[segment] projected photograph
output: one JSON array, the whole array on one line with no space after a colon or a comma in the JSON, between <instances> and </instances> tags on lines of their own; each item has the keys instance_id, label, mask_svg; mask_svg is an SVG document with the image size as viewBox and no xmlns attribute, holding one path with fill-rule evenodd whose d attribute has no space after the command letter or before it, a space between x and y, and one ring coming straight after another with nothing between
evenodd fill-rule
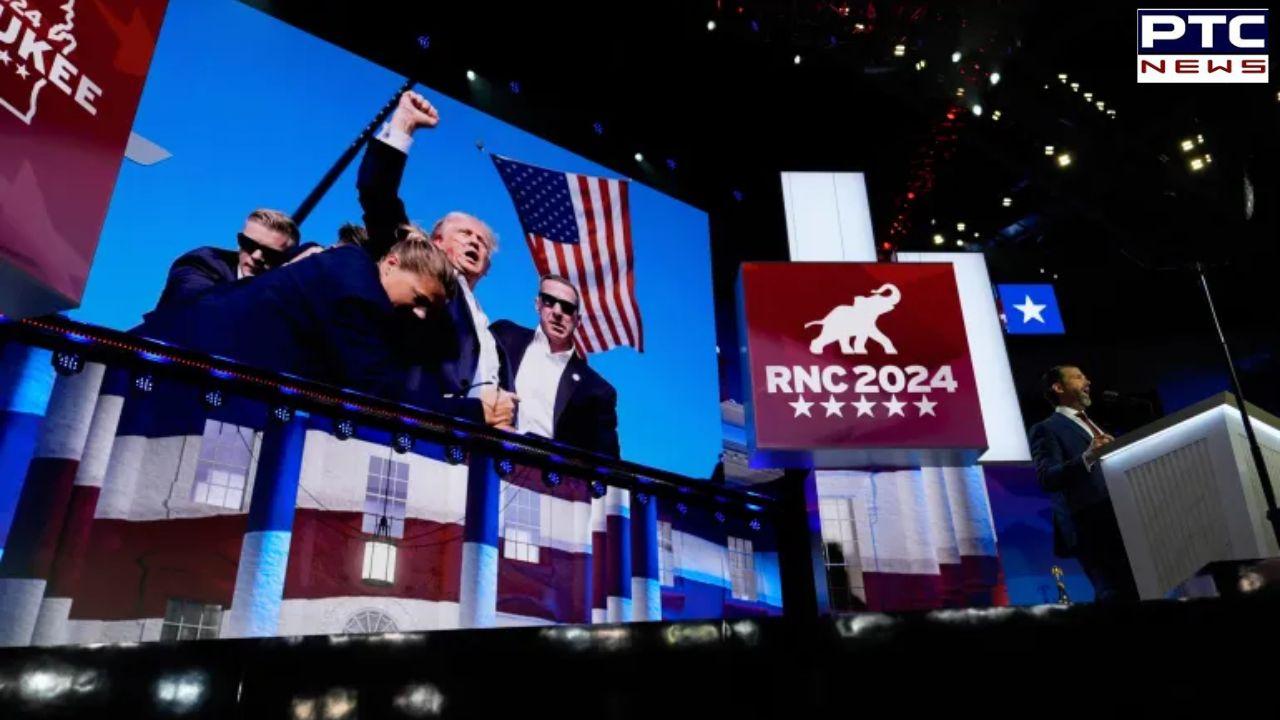
<instances>
[{"instance_id":1,"label":"projected photograph","mask_svg":"<svg viewBox=\"0 0 1280 720\"><path fill-rule=\"evenodd\" d=\"M82 303L69 317L274 372L433 411L521 436L537 435L597 456L600 469L616 458L698 479L711 477L722 447L708 224L705 213L240 3L224 1L169 3ZM48 411L29 447L77 447L71 458L32 459L2 507L12 514L0 574L0 617L11 644L142 641L768 615L782 610L773 534L747 515L609 486L599 477L563 477L520 457L488 457L472 446L464 424L444 438L380 424L354 410L291 408L289 398L244 397L217 374L179 377L142 357L106 367L90 356L39 361L33 351L3 362L43 368ZM337 161L367 127L373 134L346 165Z\"/></svg>"},{"instance_id":2,"label":"projected photograph","mask_svg":"<svg viewBox=\"0 0 1280 720\"><path fill-rule=\"evenodd\" d=\"M720 440L708 229L706 214L423 86L405 83L407 79L235 2L170 4L133 129L148 151L131 153L119 178L82 306L72 318L141 334L254 365L430 408L522 433L534 432L578 447L695 476L708 476L716 461ZM397 108L299 225L290 218L345 148L389 101ZM533 391L535 376L560 373L550 418L538 402L506 403L507 392Z\"/></svg>"}]
</instances>

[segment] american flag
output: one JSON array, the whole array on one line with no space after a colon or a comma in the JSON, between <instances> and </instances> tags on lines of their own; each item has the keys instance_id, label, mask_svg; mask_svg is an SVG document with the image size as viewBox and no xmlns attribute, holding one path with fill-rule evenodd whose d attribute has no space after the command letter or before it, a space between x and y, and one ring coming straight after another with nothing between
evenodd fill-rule
<instances>
[{"instance_id":1,"label":"american flag","mask_svg":"<svg viewBox=\"0 0 1280 720\"><path fill-rule=\"evenodd\" d=\"M643 332L639 306L635 298L634 261L631 239L627 181L594 177L545 169L493 155L493 161L513 201L539 275L557 274L568 278L578 289L581 296L581 320L575 340L581 353L601 352L625 344L643 353Z\"/></svg>"}]
</instances>

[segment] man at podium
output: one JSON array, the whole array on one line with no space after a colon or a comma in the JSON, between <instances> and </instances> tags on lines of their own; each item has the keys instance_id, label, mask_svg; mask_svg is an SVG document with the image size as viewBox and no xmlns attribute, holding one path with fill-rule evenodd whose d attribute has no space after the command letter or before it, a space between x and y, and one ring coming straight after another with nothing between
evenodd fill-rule
<instances>
[{"instance_id":1,"label":"man at podium","mask_svg":"<svg viewBox=\"0 0 1280 720\"><path fill-rule=\"evenodd\" d=\"M1091 403L1090 382L1079 368L1071 365L1051 367L1042 377L1042 392L1054 409L1052 415L1030 428L1029 439L1039 485L1050 494L1054 524L1055 554L1064 557L1076 557L1089 577L1099 602L1138 601L1138 594L1098 457L1100 450L1115 439L1101 429L1086 412Z\"/></svg>"}]
</instances>

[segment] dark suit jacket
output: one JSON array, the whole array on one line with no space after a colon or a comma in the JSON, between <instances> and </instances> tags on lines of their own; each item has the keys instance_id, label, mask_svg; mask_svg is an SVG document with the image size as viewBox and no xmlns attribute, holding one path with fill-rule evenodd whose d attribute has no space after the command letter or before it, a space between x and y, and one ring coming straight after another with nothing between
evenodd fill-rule
<instances>
[{"instance_id":1,"label":"dark suit jacket","mask_svg":"<svg viewBox=\"0 0 1280 720\"><path fill-rule=\"evenodd\" d=\"M163 308L151 314L137 333L256 366L416 405L482 422L484 416L477 400L444 401L436 385L420 386L415 393L405 390L409 364L398 344L398 316L380 283L377 266L359 246L334 248L296 263L271 270L248 282L227 284L207 290L192 301Z\"/></svg>"},{"instance_id":2,"label":"dark suit jacket","mask_svg":"<svg viewBox=\"0 0 1280 720\"><path fill-rule=\"evenodd\" d=\"M1073 516L1082 510L1110 500L1099 462L1090 469L1086 468L1082 456L1092 443L1092 435L1069 418L1055 411L1050 417L1033 426L1029 433L1031 452L1040 486L1050 495L1055 531L1055 553L1067 557L1074 555L1078 542L1077 527Z\"/></svg>"},{"instance_id":3,"label":"dark suit jacket","mask_svg":"<svg viewBox=\"0 0 1280 720\"><path fill-rule=\"evenodd\" d=\"M619 457L620 450L617 429L617 395L615 389L575 353L570 359L561 377L555 397L553 440L611 457ZM500 355L508 365L503 374L510 377L512 386L525 352L534 336L534 331L506 320L501 320L491 324L490 329L501 349Z\"/></svg>"},{"instance_id":4,"label":"dark suit jacket","mask_svg":"<svg viewBox=\"0 0 1280 720\"><path fill-rule=\"evenodd\" d=\"M174 303L187 302L209 288L226 283L234 282L237 278L238 252L211 247L200 247L181 256L171 265L164 289L156 305L158 309Z\"/></svg>"},{"instance_id":5,"label":"dark suit jacket","mask_svg":"<svg viewBox=\"0 0 1280 720\"><path fill-rule=\"evenodd\" d=\"M357 180L358 197L364 214L364 223L370 239L365 248L378 259L397 242L397 229L408 221L405 207L398 194L407 158L403 152L377 139L371 139L359 169ZM437 376L440 387L446 393L465 395L473 380L479 357L479 343L470 311L460 290L448 303L448 312L434 319L425 327L415 352L419 354L421 365Z\"/></svg>"}]
</instances>

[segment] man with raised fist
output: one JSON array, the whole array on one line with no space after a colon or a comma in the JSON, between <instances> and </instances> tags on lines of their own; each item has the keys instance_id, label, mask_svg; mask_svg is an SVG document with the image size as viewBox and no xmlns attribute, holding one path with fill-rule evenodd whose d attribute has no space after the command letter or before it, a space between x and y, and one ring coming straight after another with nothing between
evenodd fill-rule
<instances>
[{"instance_id":1,"label":"man with raised fist","mask_svg":"<svg viewBox=\"0 0 1280 720\"><path fill-rule=\"evenodd\" d=\"M459 396L478 397L485 388L510 387L509 379L503 382L498 346L489 330L489 322L473 291L487 272L498 242L495 234L482 220L462 212L450 212L434 224L429 233L431 241L445 253L460 281L459 291L448 303L440 321L426 328L410 330L420 336L409 342L420 359L419 373L435 373L444 392ZM390 119L369 144L358 173L357 188L369 237L367 248L375 255L396 241L410 221L398 191L415 131L435 128L441 119L437 110L426 98L413 90L403 93Z\"/></svg>"}]
</instances>

